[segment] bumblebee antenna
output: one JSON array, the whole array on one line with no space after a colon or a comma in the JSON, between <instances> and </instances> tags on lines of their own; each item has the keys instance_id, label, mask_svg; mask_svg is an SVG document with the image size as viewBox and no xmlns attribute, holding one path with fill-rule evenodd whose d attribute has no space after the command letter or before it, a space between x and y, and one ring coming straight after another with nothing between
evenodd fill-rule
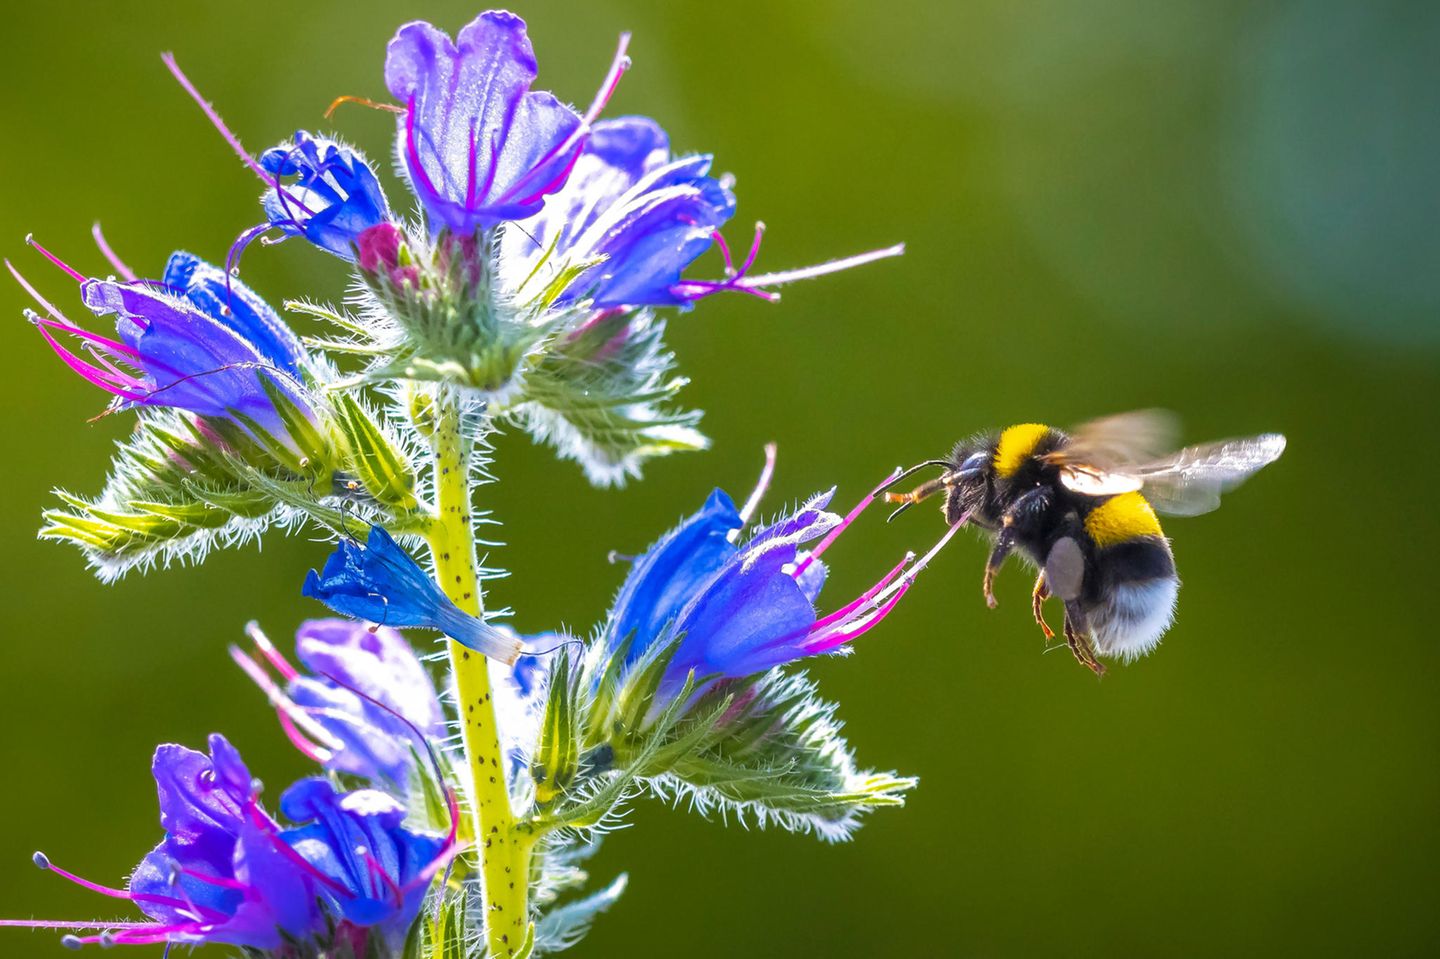
<instances>
[{"instance_id":1,"label":"bumblebee antenna","mask_svg":"<svg viewBox=\"0 0 1440 959\"><path fill-rule=\"evenodd\" d=\"M939 459L933 459L924 461L911 467L902 470L889 481L879 488L878 492L889 488L920 471L932 467L940 467L949 470L954 469L954 464L947 460Z\"/></svg>"},{"instance_id":2,"label":"bumblebee antenna","mask_svg":"<svg viewBox=\"0 0 1440 959\"><path fill-rule=\"evenodd\" d=\"M942 476L931 480L906 493L886 492L885 497L887 502L903 504L887 517L887 522L893 521L896 517L912 506L922 501L932 495L951 486L954 481L954 472L948 472Z\"/></svg>"}]
</instances>

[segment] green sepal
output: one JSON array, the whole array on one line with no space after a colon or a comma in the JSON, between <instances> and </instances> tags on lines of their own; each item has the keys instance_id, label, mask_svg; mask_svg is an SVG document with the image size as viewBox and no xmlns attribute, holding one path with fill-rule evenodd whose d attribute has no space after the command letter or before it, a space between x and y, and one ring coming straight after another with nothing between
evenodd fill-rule
<instances>
[{"instance_id":1,"label":"green sepal","mask_svg":"<svg viewBox=\"0 0 1440 959\"><path fill-rule=\"evenodd\" d=\"M356 477L369 495L377 501L398 510L409 511L419 506L414 491L416 480L414 469L408 458L395 442L390 439L370 412L351 394L343 392L335 395L336 426L343 440L348 454L345 465Z\"/></svg>"},{"instance_id":2,"label":"green sepal","mask_svg":"<svg viewBox=\"0 0 1440 959\"><path fill-rule=\"evenodd\" d=\"M536 803L543 808L568 791L578 771L581 751L579 721L576 699L579 691L571 681L571 660L561 653L557 658L550 680L548 697L537 744L532 761L532 777L534 781Z\"/></svg>"}]
</instances>

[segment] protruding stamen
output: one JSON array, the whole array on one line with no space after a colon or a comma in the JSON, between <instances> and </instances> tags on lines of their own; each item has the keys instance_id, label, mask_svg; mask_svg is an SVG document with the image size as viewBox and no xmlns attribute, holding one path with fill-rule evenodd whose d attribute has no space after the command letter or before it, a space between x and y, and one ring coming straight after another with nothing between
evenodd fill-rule
<instances>
[{"instance_id":1,"label":"protruding stamen","mask_svg":"<svg viewBox=\"0 0 1440 959\"><path fill-rule=\"evenodd\" d=\"M855 521L876 498L882 490L892 482L901 471L898 467L884 481L869 492L846 516L841 523L827 533L810 553L797 565L793 576L798 579L809 567L817 559L828 549L845 529Z\"/></svg>"},{"instance_id":2,"label":"protruding stamen","mask_svg":"<svg viewBox=\"0 0 1440 959\"><path fill-rule=\"evenodd\" d=\"M753 518L772 480L776 464L778 448L777 443L771 442L764 446L765 461L758 481L740 512L740 526L730 532L726 537L731 544L737 542L743 530Z\"/></svg>"},{"instance_id":3,"label":"protruding stamen","mask_svg":"<svg viewBox=\"0 0 1440 959\"><path fill-rule=\"evenodd\" d=\"M292 681L299 676L298 672L268 638L259 625L257 621L252 620L246 624L245 631L260 652L277 670L287 682Z\"/></svg>"},{"instance_id":4,"label":"protruding stamen","mask_svg":"<svg viewBox=\"0 0 1440 959\"><path fill-rule=\"evenodd\" d=\"M66 273L78 283L82 283L88 278L70 266L35 240L32 234L27 234L26 243L31 246L54 265Z\"/></svg>"},{"instance_id":5,"label":"protruding stamen","mask_svg":"<svg viewBox=\"0 0 1440 959\"><path fill-rule=\"evenodd\" d=\"M114 251L104 235L100 224L97 220L92 226L92 236L99 250L120 276L130 282L137 282L138 276Z\"/></svg>"},{"instance_id":6,"label":"protruding stamen","mask_svg":"<svg viewBox=\"0 0 1440 959\"><path fill-rule=\"evenodd\" d=\"M583 118L583 123L587 127L593 124L610 100L621 78L631 65L631 61L626 53L631 36L630 32L625 32L620 35L615 53L609 70L592 103Z\"/></svg>"},{"instance_id":7,"label":"protruding stamen","mask_svg":"<svg viewBox=\"0 0 1440 959\"><path fill-rule=\"evenodd\" d=\"M756 287L775 286L826 275L884 259L903 255L906 246L902 243L890 247L807 267L756 276L749 279L747 285Z\"/></svg>"},{"instance_id":8,"label":"protruding stamen","mask_svg":"<svg viewBox=\"0 0 1440 959\"><path fill-rule=\"evenodd\" d=\"M243 146L237 137L230 131L211 104L203 97L178 65L172 52L167 52L160 57L166 66L185 91L194 101L242 161L268 185L277 185L276 181L260 166L258 162Z\"/></svg>"},{"instance_id":9,"label":"protruding stamen","mask_svg":"<svg viewBox=\"0 0 1440 959\"><path fill-rule=\"evenodd\" d=\"M620 563L634 563L639 557L632 554L624 554L614 550L610 550L607 554L607 562L612 565Z\"/></svg>"},{"instance_id":10,"label":"protruding stamen","mask_svg":"<svg viewBox=\"0 0 1440 959\"><path fill-rule=\"evenodd\" d=\"M272 705L286 716L299 728L326 748L335 751L342 749L344 744L313 719L282 690L273 681L258 664L237 646L231 645L229 649L231 657L240 667L263 691Z\"/></svg>"}]
</instances>

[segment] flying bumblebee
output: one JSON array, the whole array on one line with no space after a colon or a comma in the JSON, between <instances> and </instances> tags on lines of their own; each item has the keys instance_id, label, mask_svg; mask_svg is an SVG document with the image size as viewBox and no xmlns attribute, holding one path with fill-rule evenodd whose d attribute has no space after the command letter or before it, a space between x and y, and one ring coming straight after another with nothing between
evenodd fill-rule
<instances>
[{"instance_id":1,"label":"flying bumblebee","mask_svg":"<svg viewBox=\"0 0 1440 959\"><path fill-rule=\"evenodd\" d=\"M1174 450L1175 421L1169 414L1151 409L1093 421L1068 433L1031 422L959 442L948 459L928 461L904 472L896 481L921 469L940 466L943 474L907 493L886 493L887 500L902 504L890 518L933 495L944 493L942 510L948 524L972 523L994 538L981 585L988 606L997 606L992 584L1005 559L1015 550L1039 572L1032 595L1032 611L1047 640L1055 637L1043 615L1043 603L1053 595L1064 603L1064 638L1077 660L1100 676L1106 671L1096 655L1131 660L1152 651L1172 622L1179 585L1173 554L1155 514L1194 516L1218 507L1221 494L1282 455L1286 441L1281 434L1267 434Z\"/></svg>"}]
</instances>

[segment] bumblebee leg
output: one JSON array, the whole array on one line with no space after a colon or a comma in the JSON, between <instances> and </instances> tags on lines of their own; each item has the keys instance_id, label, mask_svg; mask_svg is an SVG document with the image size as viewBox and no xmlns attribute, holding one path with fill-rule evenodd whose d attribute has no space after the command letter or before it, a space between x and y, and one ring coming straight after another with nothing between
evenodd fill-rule
<instances>
[{"instance_id":1,"label":"bumblebee leg","mask_svg":"<svg viewBox=\"0 0 1440 959\"><path fill-rule=\"evenodd\" d=\"M1041 628L1047 641L1054 638L1055 634L1046 621L1043 612L1043 604L1050 596L1050 592L1046 582L1045 573L1042 571L1037 578L1032 594L1032 612L1037 623Z\"/></svg>"},{"instance_id":2,"label":"bumblebee leg","mask_svg":"<svg viewBox=\"0 0 1440 959\"><path fill-rule=\"evenodd\" d=\"M1098 676L1103 676L1107 670L1096 658L1093 645L1090 640L1088 621L1079 603L1075 601L1066 601L1065 606L1065 614L1064 631L1067 643L1077 661L1091 670Z\"/></svg>"},{"instance_id":3,"label":"bumblebee leg","mask_svg":"<svg viewBox=\"0 0 1440 959\"><path fill-rule=\"evenodd\" d=\"M982 583L982 590L988 607L992 609L996 608L998 604L993 592L993 585L995 577L1014 546L1013 539L1007 526L1000 534L987 560Z\"/></svg>"}]
</instances>

